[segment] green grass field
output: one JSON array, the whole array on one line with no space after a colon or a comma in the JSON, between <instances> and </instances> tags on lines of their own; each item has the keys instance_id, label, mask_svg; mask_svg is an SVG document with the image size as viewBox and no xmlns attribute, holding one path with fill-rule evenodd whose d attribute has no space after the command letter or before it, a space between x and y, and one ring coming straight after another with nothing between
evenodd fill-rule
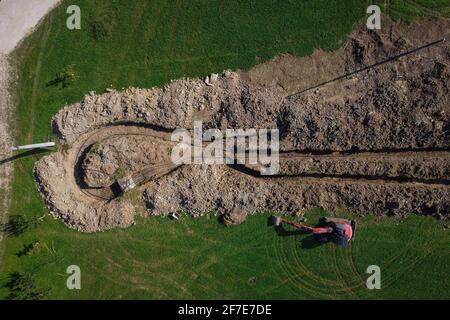
<instances>
[{"instance_id":1,"label":"green grass field","mask_svg":"<svg viewBox=\"0 0 450 320\"><path fill-rule=\"evenodd\" d=\"M348 249L342 249L330 244L310 249L305 235L278 236L273 227L267 227L267 215L256 215L240 226L227 228L219 224L215 216L198 219L184 217L178 222L160 218L143 219L135 226L126 230L117 230L91 235L68 231L62 223L46 219L45 225L23 235L19 241L8 241L9 258L6 274L24 268L35 274L41 288L51 288L50 298L91 298L114 299L144 298L161 299L173 298L188 299L231 299L366 298L450 298L450 284L447 280L450 255L448 248L449 238L440 223L432 219L413 216L407 219L394 219L359 218L357 241ZM82 289L70 291L66 288L66 267L72 264L80 265L82 277ZM382 290L370 290L366 289L367 267L373 264L380 265ZM30 243L41 238L42 246L40 252L20 258L12 254L20 251L24 243ZM308 215L309 221L314 221L326 213L315 210Z\"/></svg>"},{"instance_id":2,"label":"green grass field","mask_svg":"<svg viewBox=\"0 0 450 320\"><path fill-rule=\"evenodd\" d=\"M267 215L250 217L243 225L232 228L222 227L214 217L197 219L184 218L179 222L158 218L141 219L133 228L88 235L69 230L61 222L45 216L37 226L16 237L10 235L4 243L0 282L0 297L7 297L9 291L5 286L12 272L25 272L32 274L40 288L50 288L47 298L256 298L450 298L448 233L440 222L430 218L412 216L406 219L365 217L359 219L358 239L349 251L329 245L311 249L298 247L304 235L281 236L266 225ZM364 18L368 2L359 0L273 1L209 1L205 0L151 1L79 1L64 1L14 53L14 59L19 68L19 79L13 89L17 102L15 133L18 144L54 138L50 125L50 117L67 103L79 101L90 90L101 92L110 85L116 88L131 86L148 87L165 85L169 80L185 76L197 77L228 69L246 69L281 52L305 56L318 47L328 50L339 48L348 33ZM34 182L32 170L34 163L41 155L34 155L16 159L12 202L9 214L34 219L48 214ZM395 17L410 21L413 17L449 15L450 1L417 1L391 1L389 12ZM369 291L365 288L366 268L372 264L380 265L382 272L382 290ZM82 31L69 31L66 27L66 7L71 4L78 4L82 11ZM72 264L80 265L82 272L82 290L69 291L66 287L66 267ZM69 86L49 85L55 74L72 65L78 77ZM18 252L34 241L40 241L41 249L33 254L19 257ZM312 211L308 221L315 221L322 212Z\"/></svg>"}]
</instances>

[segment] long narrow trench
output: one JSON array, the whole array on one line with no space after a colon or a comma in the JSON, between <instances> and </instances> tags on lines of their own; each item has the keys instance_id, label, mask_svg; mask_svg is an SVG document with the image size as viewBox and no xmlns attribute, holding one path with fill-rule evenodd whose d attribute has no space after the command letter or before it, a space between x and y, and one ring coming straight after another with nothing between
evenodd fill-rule
<instances>
[{"instance_id":1,"label":"long narrow trench","mask_svg":"<svg viewBox=\"0 0 450 320\"><path fill-rule=\"evenodd\" d=\"M427 148L425 149L387 149L371 151L354 150L335 152L336 151L298 150L281 151L279 159L281 171L274 175L263 175L255 166L235 163L227 165L240 173L255 178L270 181L290 181L294 180L321 183L385 183L407 186L413 184L422 184L430 187L438 185L450 186L450 150L439 148ZM140 134L155 138L158 134L158 130L154 128L145 128L141 126L134 127L129 124L125 126L119 125L102 128L91 134L79 148L77 153L74 171L77 184L81 191L87 195L105 201L109 201L121 195L121 190L116 181L108 187L88 187L82 177L82 164L88 153L95 144L100 142L103 135L99 133L104 130L108 131L107 137L114 135L126 136ZM140 171L131 174L137 185L141 185L177 170L178 166L171 163L158 163L149 166ZM417 176L410 176L402 171L398 174L385 172L375 174L365 173L364 161L372 165L382 162L388 166L399 162L406 166L418 166L424 173ZM325 160L325 168L330 163L342 161L344 168L334 172L311 172L295 165L313 162L320 162ZM364 164L358 170L352 172L354 164L360 162ZM167 139L166 131L158 138ZM443 162L444 168L440 167ZM428 173L435 171L432 175Z\"/></svg>"}]
</instances>

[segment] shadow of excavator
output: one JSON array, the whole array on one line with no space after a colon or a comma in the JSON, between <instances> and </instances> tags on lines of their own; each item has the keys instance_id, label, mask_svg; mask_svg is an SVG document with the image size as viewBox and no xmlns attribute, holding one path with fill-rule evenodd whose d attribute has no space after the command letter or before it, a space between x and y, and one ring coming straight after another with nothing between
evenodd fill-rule
<instances>
[{"instance_id":1,"label":"shadow of excavator","mask_svg":"<svg viewBox=\"0 0 450 320\"><path fill-rule=\"evenodd\" d=\"M305 249L312 249L321 246L323 243L320 242L315 235L306 230L296 229L288 229L282 224L275 226L275 231L278 236L287 237L285 236L307 235L299 240L299 244L300 248ZM314 228L323 227L324 225L322 221L321 221L315 225ZM269 226L272 225L269 217L267 225Z\"/></svg>"}]
</instances>

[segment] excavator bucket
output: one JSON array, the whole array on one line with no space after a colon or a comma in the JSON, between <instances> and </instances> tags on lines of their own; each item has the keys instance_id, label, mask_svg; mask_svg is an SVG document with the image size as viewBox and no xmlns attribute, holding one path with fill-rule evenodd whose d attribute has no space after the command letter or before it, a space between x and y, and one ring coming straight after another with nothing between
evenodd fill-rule
<instances>
[{"instance_id":1,"label":"excavator bucket","mask_svg":"<svg viewBox=\"0 0 450 320\"><path fill-rule=\"evenodd\" d=\"M353 232L351 241L352 240L356 239L355 238L356 232L356 221L352 220L351 221L350 225L351 225Z\"/></svg>"},{"instance_id":2,"label":"excavator bucket","mask_svg":"<svg viewBox=\"0 0 450 320\"><path fill-rule=\"evenodd\" d=\"M281 225L282 221L283 220L279 217L272 215L271 217L270 215L269 221L269 225L272 225L277 226Z\"/></svg>"}]
</instances>

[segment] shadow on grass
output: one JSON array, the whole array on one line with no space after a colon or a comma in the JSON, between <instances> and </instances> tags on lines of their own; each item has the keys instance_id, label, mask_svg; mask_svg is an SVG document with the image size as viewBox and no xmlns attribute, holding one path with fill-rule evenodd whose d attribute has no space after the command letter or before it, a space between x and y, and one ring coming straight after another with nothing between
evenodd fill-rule
<instances>
[{"instance_id":1,"label":"shadow on grass","mask_svg":"<svg viewBox=\"0 0 450 320\"><path fill-rule=\"evenodd\" d=\"M324 244L319 241L318 240L316 236L305 230L293 229L289 230L285 228L281 223L280 225L276 226L275 225L275 230L278 236L287 237L285 236L307 235L309 235L303 238L299 241L300 247L300 248L305 249L312 249ZM313 227L319 227L323 226L322 220ZM272 224L269 217L269 219L267 225L271 227Z\"/></svg>"},{"instance_id":2,"label":"shadow on grass","mask_svg":"<svg viewBox=\"0 0 450 320\"><path fill-rule=\"evenodd\" d=\"M13 300L39 300L45 298L50 290L48 289L39 288L36 284L34 277L28 273L24 273L14 272L10 273L8 281L5 286L9 290L9 294L6 299Z\"/></svg>"},{"instance_id":3,"label":"shadow on grass","mask_svg":"<svg viewBox=\"0 0 450 320\"><path fill-rule=\"evenodd\" d=\"M35 242L27 244L25 244L21 250L16 253L16 256L20 258L20 257L27 256L33 253L38 251L40 246L40 242L39 241L35 241Z\"/></svg>"},{"instance_id":4,"label":"shadow on grass","mask_svg":"<svg viewBox=\"0 0 450 320\"><path fill-rule=\"evenodd\" d=\"M36 226L37 226L38 222L37 220L29 220L20 215L15 215L11 216L8 222L1 225L0 224L0 229L2 232L6 232L8 235L12 236L16 236L16 237L22 234L27 230Z\"/></svg>"},{"instance_id":5,"label":"shadow on grass","mask_svg":"<svg viewBox=\"0 0 450 320\"><path fill-rule=\"evenodd\" d=\"M0 165L23 158L29 156L43 153L48 152L51 150L39 149L34 149L32 150L31 150L17 154L13 156L3 159L0 160Z\"/></svg>"},{"instance_id":6,"label":"shadow on grass","mask_svg":"<svg viewBox=\"0 0 450 320\"><path fill-rule=\"evenodd\" d=\"M321 245L321 243L317 240L315 236L308 233L307 231L299 230L288 230L284 228L284 227L280 225L281 226L276 226L275 229L276 233L280 236L287 236L304 235L309 234L309 235L303 238L299 241L300 247L300 248L305 249L312 249L317 247Z\"/></svg>"},{"instance_id":7,"label":"shadow on grass","mask_svg":"<svg viewBox=\"0 0 450 320\"><path fill-rule=\"evenodd\" d=\"M275 230L278 236L293 236L297 235L306 234L306 232L302 230L288 230L282 225L278 225L280 226L275 226Z\"/></svg>"},{"instance_id":8,"label":"shadow on grass","mask_svg":"<svg viewBox=\"0 0 450 320\"><path fill-rule=\"evenodd\" d=\"M325 243L320 243L314 235L310 235L300 240L300 247L303 249L313 249L320 246Z\"/></svg>"}]
</instances>

